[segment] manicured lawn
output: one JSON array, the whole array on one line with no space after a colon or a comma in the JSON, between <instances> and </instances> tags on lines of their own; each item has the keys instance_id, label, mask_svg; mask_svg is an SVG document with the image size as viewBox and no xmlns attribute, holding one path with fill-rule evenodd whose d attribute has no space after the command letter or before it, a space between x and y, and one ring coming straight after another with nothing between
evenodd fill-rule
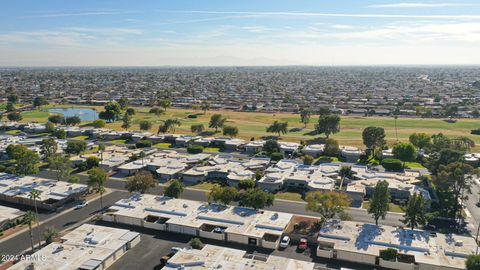
<instances>
[{"instance_id":1,"label":"manicured lawn","mask_svg":"<svg viewBox=\"0 0 480 270\"><path fill-rule=\"evenodd\" d=\"M150 107L138 107L132 121L134 129L138 129L138 123L142 120L150 120L154 125L153 130L157 129L162 120L173 118L179 119L182 125L176 129L176 133L183 134L191 134L190 129L191 124L202 124L206 127L212 114L219 113L228 118L225 125L232 125L239 128L238 138L249 140L253 137L257 139L263 136L274 135L266 132L267 126L276 120L288 121L289 128L303 128L298 114L286 113L266 113L222 111L208 111L204 114L192 109L179 109L169 108L166 113L159 116L148 113ZM480 136L471 135L470 130L478 128L480 124L480 119L459 119L454 123L449 123L440 119L404 118L399 118L396 122L398 137L399 141L407 141L410 134L414 132L422 132L430 134L442 133L449 136L467 136L475 141L477 145L474 151L480 150ZM364 148L361 135L364 128L370 126L379 126L385 129L387 142L390 147L396 142L395 121L393 117L373 117L351 116L341 116L340 132L331 136L342 145L350 145ZM307 141L320 137L307 134L313 130L319 116L314 115L305 129L300 131L287 133L281 136L281 140L298 142L302 140ZM50 107L45 105L42 109L21 113L24 118L23 122L33 121L46 122L48 117L51 113L44 111ZM121 130L122 121L117 121L113 123L107 123L106 128ZM75 106L94 108L98 111L103 111L103 106ZM197 118L193 119L186 116L199 113ZM71 105L58 105L54 107L71 107ZM208 132L214 129L207 129Z\"/></svg>"},{"instance_id":2,"label":"manicured lawn","mask_svg":"<svg viewBox=\"0 0 480 270\"><path fill-rule=\"evenodd\" d=\"M82 136L77 136L72 138L72 140L86 140L90 137L89 136L81 135Z\"/></svg>"},{"instance_id":3,"label":"manicured lawn","mask_svg":"<svg viewBox=\"0 0 480 270\"><path fill-rule=\"evenodd\" d=\"M8 134L12 134L11 135L17 134L23 131L19 130L10 130L5 132Z\"/></svg>"},{"instance_id":4,"label":"manicured lawn","mask_svg":"<svg viewBox=\"0 0 480 270\"><path fill-rule=\"evenodd\" d=\"M391 202L389 204L389 211L391 212L402 213L406 212L402 209L402 207L398 205ZM362 207L364 209L368 209L370 204L369 202L363 202Z\"/></svg>"},{"instance_id":5,"label":"manicured lawn","mask_svg":"<svg viewBox=\"0 0 480 270\"><path fill-rule=\"evenodd\" d=\"M405 162L405 166L411 168L418 168L425 169L425 167L421 164L417 162Z\"/></svg>"},{"instance_id":6,"label":"manicured lawn","mask_svg":"<svg viewBox=\"0 0 480 270\"><path fill-rule=\"evenodd\" d=\"M301 194L292 192L279 192L275 194L275 199L289 200L294 201L304 201L302 198Z\"/></svg>"},{"instance_id":7,"label":"manicured lawn","mask_svg":"<svg viewBox=\"0 0 480 270\"><path fill-rule=\"evenodd\" d=\"M109 142L116 143L122 143L122 144L126 143L127 140L125 139L115 139L117 140L112 140Z\"/></svg>"},{"instance_id":8,"label":"manicured lawn","mask_svg":"<svg viewBox=\"0 0 480 270\"><path fill-rule=\"evenodd\" d=\"M204 148L204 152L220 152L220 149L219 148L211 147L206 147L208 148Z\"/></svg>"},{"instance_id":9,"label":"manicured lawn","mask_svg":"<svg viewBox=\"0 0 480 270\"><path fill-rule=\"evenodd\" d=\"M198 189L205 190L210 190L216 187L220 186L220 185L216 183L206 182L201 182L201 183L194 185L188 187Z\"/></svg>"},{"instance_id":10,"label":"manicured lawn","mask_svg":"<svg viewBox=\"0 0 480 270\"><path fill-rule=\"evenodd\" d=\"M153 147L164 148L169 148L173 145L170 143L156 143L158 144L154 144Z\"/></svg>"}]
</instances>

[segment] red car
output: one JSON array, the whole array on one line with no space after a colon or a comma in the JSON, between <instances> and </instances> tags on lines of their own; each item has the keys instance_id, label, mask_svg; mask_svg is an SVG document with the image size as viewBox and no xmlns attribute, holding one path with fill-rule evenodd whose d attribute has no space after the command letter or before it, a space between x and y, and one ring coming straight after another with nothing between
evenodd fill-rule
<instances>
[{"instance_id":1,"label":"red car","mask_svg":"<svg viewBox=\"0 0 480 270\"><path fill-rule=\"evenodd\" d=\"M307 239L303 238L301 238L298 245L298 249L301 250L306 250L307 248Z\"/></svg>"}]
</instances>

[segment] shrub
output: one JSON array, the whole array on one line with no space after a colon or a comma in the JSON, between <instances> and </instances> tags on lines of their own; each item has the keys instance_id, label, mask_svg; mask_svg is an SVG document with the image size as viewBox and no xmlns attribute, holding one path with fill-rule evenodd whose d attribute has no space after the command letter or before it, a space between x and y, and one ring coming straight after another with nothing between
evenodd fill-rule
<instances>
[{"instance_id":1,"label":"shrub","mask_svg":"<svg viewBox=\"0 0 480 270\"><path fill-rule=\"evenodd\" d=\"M480 135L480 129L474 129L476 130L471 130L471 134L474 135Z\"/></svg>"},{"instance_id":2,"label":"shrub","mask_svg":"<svg viewBox=\"0 0 480 270\"><path fill-rule=\"evenodd\" d=\"M318 159L318 163L331 163L333 160L333 158L328 156L322 156Z\"/></svg>"},{"instance_id":3,"label":"shrub","mask_svg":"<svg viewBox=\"0 0 480 270\"><path fill-rule=\"evenodd\" d=\"M194 249L201 249L203 248L203 244L201 240L200 239L195 237L196 238L193 238L190 242L190 246Z\"/></svg>"},{"instance_id":4,"label":"shrub","mask_svg":"<svg viewBox=\"0 0 480 270\"><path fill-rule=\"evenodd\" d=\"M95 128L101 128L105 127L106 123L105 121L101 119L98 119L92 122L92 126Z\"/></svg>"},{"instance_id":5,"label":"shrub","mask_svg":"<svg viewBox=\"0 0 480 270\"><path fill-rule=\"evenodd\" d=\"M303 158L303 161L304 165L312 165L314 161L314 158L313 157L309 155L305 155Z\"/></svg>"},{"instance_id":6,"label":"shrub","mask_svg":"<svg viewBox=\"0 0 480 270\"><path fill-rule=\"evenodd\" d=\"M3 165L0 165L0 172L4 172L6 169L7 168Z\"/></svg>"},{"instance_id":7,"label":"shrub","mask_svg":"<svg viewBox=\"0 0 480 270\"><path fill-rule=\"evenodd\" d=\"M403 168L402 161L398 159L394 158L385 158L387 159L383 159L381 165L388 171L402 171Z\"/></svg>"},{"instance_id":8,"label":"shrub","mask_svg":"<svg viewBox=\"0 0 480 270\"><path fill-rule=\"evenodd\" d=\"M138 148L152 147L150 146L152 146L152 142L149 140L142 140L138 142L134 145Z\"/></svg>"},{"instance_id":9,"label":"shrub","mask_svg":"<svg viewBox=\"0 0 480 270\"><path fill-rule=\"evenodd\" d=\"M204 149L203 146L197 145L188 145L187 150L187 152L191 154L195 154L202 153Z\"/></svg>"},{"instance_id":10,"label":"shrub","mask_svg":"<svg viewBox=\"0 0 480 270\"><path fill-rule=\"evenodd\" d=\"M284 158L284 155L282 153L278 152L275 152L271 154L270 157L272 161L278 161Z\"/></svg>"},{"instance_id":11,"label":"shrub","mask_svg":"<svg viewBox=\"0 0 480 270\"><path fill-rule=\"evenodd\" d=\"M384 260L391 261L396 261L397 255L398 255L398 251L396 249L390 248L386 248L388 249L382 250L379 253L380 257Z\"/></svg>"},{"instance_id":12,"label":"shrub","mask_svg":"<svg viewBox=\"0 0 480 270\"><path fill-rule=\"evenodd\" d=\"M99 158L94 156L91 156L86 159L87 170L88 169L90 169L94 167L98 167L100 162Z\"/></svg>"},{"instance_id":13,"label":"shrub","mask_svg":"<svg viewBox=\"0 0 480 270\"><path fill-rule=\"evenodd\" d=\"M255 180L251 179L249 180L240 180L238 186L239 189L247 189L254 188L256 183Z\"/></svg>"},{"instance_id":14,"label":"shrub","mask_svg":"<svg viewBox=\"0 0 480 270\"><path fill-rule=\"evenodd\" d=\"M186 117L191 118L196 118L199 116L195 114L190 114Z\"/></svg>"}]
</instances>

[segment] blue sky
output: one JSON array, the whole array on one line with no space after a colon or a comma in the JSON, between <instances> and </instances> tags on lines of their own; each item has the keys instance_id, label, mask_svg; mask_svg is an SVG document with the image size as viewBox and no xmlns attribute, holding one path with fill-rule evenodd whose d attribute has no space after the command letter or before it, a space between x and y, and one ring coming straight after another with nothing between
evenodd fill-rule
<instances>
[{"instance_id":1,"label":"blue sky","mask_svg":"<svg viewBox=\"0 0 480 270\"><path fill-rule=\"evenodd\" d=\"M348 0L240 0L236 1L194 0L131 1L81 0L15 0L2 3L0 14L0 66L153 66L176 65L184 66L239 65L380 65L413 64L480 64L480 0L453 1L436 1Z\"/></svg>"}]
</instances>

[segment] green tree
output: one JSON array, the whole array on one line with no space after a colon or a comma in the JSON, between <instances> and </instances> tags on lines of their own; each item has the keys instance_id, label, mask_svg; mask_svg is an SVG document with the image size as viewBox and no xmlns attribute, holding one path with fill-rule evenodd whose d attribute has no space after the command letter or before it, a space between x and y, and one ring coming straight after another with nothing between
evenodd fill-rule
<instances>
[{"instance_id":1,"label":"green tree","mask_svg":"<svg viewBox=\"0 0 480 270\"><path fill-rule=\"evenodd\" d=\"M56 129L53 135L57 138L60 139L65 139L67 136L67 134L65 130L61 129Z\"/></svg>"},{"instance_id":2,"label":"green tree","mask_svg":"<svg viewBox=\"0 0 480 270\"><path fill-rule=\"evenodd\" d=\"M303 164L306 165L312 165L314 161L314 158L313 157L309 155L305 155L303 158Z\"/></svg>"},{"instance_id":3,"label":"green tree","mask_svg":"<svg viewBox=\"0 0 480 270\"><path fill-rule=\"evenodd\" d=\"M215 128L215 132L218 132L218 128L222 128L227 119L220 114L213 114L210 119L209 126L209 128Z\"/></svg>"},{"instance_id":4,"label":"green tree","mask_svg":"<svg viewBox=\"0 0 480 270\"><path fill-rule=\"evenodd\" d=\"M455 214L454 218L461 217L461 212L463 208L463 202L467 200L468 196L471 192L471 187L474 175L478 175L479 171L471 166L462 162L454 162L447 165L440 165L438 172L433 178L433 181L438 189L452 192L453 199L449 205L442 205L443 208L451 208L450 212Z\"/></svg>"},{"instance_id":5,"label":"green tree","mask_svg":"<svg viewBox=\"0 0 480 270\"><path fill-rule=\"evenodd\" d=\"M307 108L304 108L300 109L300 122L303 123L305 128L310 121L310 120L312 113L311 109Z\"/></svg>"},{"instance_id":6,"label":"green tree","mask_svg":"<svg viewBox=\"0 0 480 270\"><path fill-rule=\"evenodd\" d=\"M254 188L256 189L248 189L244 191L240 197L240 202L239 202L241 206L249 207L255 209L255 210L264 208L273 205L274 197L274 195L270 193L264 191L258 188Z\"/></svg>"},{"instance_id":7,"label":"green tree","mask_svg":"<svg viewBox=\"0 0 480 270\"><path fill-rule=\"evenodd\" d=\"M400 143L402 142L395 144L392 150L393 155L397 158L403 161L403 167L405 167L405 162L409 161L413 161L416 160L417 154L417 152L414 145L410 143Z\"/></svg>"},{"instance_id":8,"label":"green tree","mask_svg":"<svg viewBox=\"0 0 480 270\"><path fill-rule=\"evenodd\" d=\"M190 242L190 246L194 249L202 249L204 245L203 244L201 240L199 238L195 237L196 238L192 238Z\"/></svg>"},{"instance_id":9,"label":"green tree","mask_svg":"<svg viewBox=\"0 0 480 270\"><path fill-rule=\"evenodd\" d=\"M405 211L404 218L402 221L405 225L411 227L412 231L416 227L425 225L426 221L426 204L422 194L414 193L409 199Z\"/></svg>"},{"instance_id":10,"label":"green tree","mask_svg":"<svg viewBox=\"0 0 480 270\"><path fill-rule=\"evenodd\" d=\"M56 140L53 138L50 137L42 140L42 144L40 148L40 152L43 157L44 160L47 161L56 153L58 149L58 145Z\"/></svg>"},{"instance_id":11,"label":"green tree","mask_svg":"<svg viewBox=\"0 0 480 270\"><path fill-rule=\"evenodd\" d=\"M280 147L277 141L275 140L267 140L264 145L263 147L263 151L270 155L273 153L278 152L280 151Z\"/></svg>"},{"instance_id":12,"label":"green tree","mask_svg":"<svg viewBox=\"0 0 480 270\"><path fill-rule=\"evenodd\" d=\"M331 134L334 134L340 131L340 116L339 116L335 114L327 114L325 115L320 115L318 122L318 124L316 124L315 128L318 134L325 134L328 139Z\"/></svg>"},{"instance_id":13,"label":"green tree","mask_svg":"<svg viewBox=\"0 0 480 270\"><path fill-rule=\"evenodd\" d=\"M277 133L279 138L281 135L282 134L286 134L288 131L288 122L280 122L276 120L275 120L273 124L268 127L267 127L266 131L270 133Z\"/></svg>"},{"instance_id":14,"label":"green tree","mask_svg":"<svg viewBox=\"0 0 480 270\"><path fill-rule=\"evenodd\" d=\"M386 144L385 137L385 132L383 128L370 126L370 127L365 128L362 133L363 142L366 147L371 150L372 156L373 159L376 155L376 150L378 149L382 149L385 145Z\"/></svg>"},{"instance_id":15,"label":"green tree","mask_svg":"<svg viewBox=\"0 0 480 270\"><path fill-rule=\"evenodd\" d=\"M234 200L237 196L237 190L233 187L219 187L217 186L212 189L208 197L208 201L219 202L223 204L223 205L227 205Z\"/></svg>"},{"instance_id":16,"label":"green tree","mask_svg":"<svg viewBox=\"0 0 480 270\"><path fill-rule=\"evenodd\" d=\"M16 109L15 105L13 104L15 103L8 102L5 109L7 112L14 112Z\"/></svg>"},{"instance_id":17,"label":"green tree","mask_svg":"<svg viewBox=\"0 0 480 270\"><path fill-rule=\"evenodd\" d=\"M34 238L33 234L32 223L34 223L36 219L36 217L35 213L31 211L27 211L25 215L23 217L23 223L28 225L29 229L29 234L31 246L31 251L33 254L34 250Z\"/></svg>"},{"instance_id":18,"label":"green tree","mask_svg":"<svg viewBox=\"0 0 480 270\"><path fill-rule=\"evenodd\" d=\"M117 120L120 116L122 111L120 104L116 102L108 102L104 107L104 111L100 112L99 114L99 118L102 119L103 119L109 122L113 122Z\"/></svg>"},{"instance_id":19,"label":"green tree","mask_svg":"<svg viewBox=\"0 0 480 270\"><path fill-rule=\"evenodd\" d=\"M12 94L8 96L7 99L8 102L14 104L18 103L19 100L18 95L14 94Z\"/></svg>"},{"instance_id":20,"label":"green tree","mask_svg":"<svg viewBox=\"0 0 480 270\"><path fill-rule=\"evenodd\" d=\"M126 130L128 130L131 126L132 119L131 121L131 119L132 117L126 113L125 113L122 120L122 125L121 127ZM149 123L148 120L147 122Z\"/></svg>"},{"instance_id":21,"label":"green tree","mask_svg":"<svg viewBox=\"0 0 480 270\"><path fill-rule=\"evenodd\" d=\"M415 146L420 149L423 149L429 146L431 142L431 136L425 133L414 133L409 136L409 141Z\"/></svg>"},{"instance_id":22,"label":"green tree","mask_svg":"<svg viewBox=\"0 0 480 270\"><path fill-rule=\"evenodd\" d=\"M17 121L17 122L22 120L23 118L23 117L19 112L13 111L15 112L12 112L7 115L7 119L10 121Z\"/></svg>"},{"instance_id":23,"label":"green tree","mask_svg":"<svg viewBox=\"0 0 480 270\"><path fill-rule=\"evenodd\" d=\"M65 121L65 117L61 115L53 115L49 117L48 120L49 121L55 124L63 124Z\"/></svg>"},{"instance_id":24,"label":"green tree","mask_svg":"<svg viewBox=\"0 0 480 270\"><path fill-rule=\"evenodd\" d=\"M183 193L184 187L182 182L178 180L173 180L170 185L166 187L164 191L164 195L171 198L177 198Z\"/></svg>"},{"instance_id":25,"label":"green tree","mask_svg":"<svg viewBox=\"0 0 480 270\"><path fill-rule=\"evenodd\" d=\"M328 138L325 142L324 152L323 153L328 156L334 157L338 155L340 150L339 147L338 141L332 138Z\"/></svg>"},{"instance_id":26,"label":"green tree","mask_svg":"<svg viewBox=\"0 0 480 270\"><path fill-rule=\"evenodd\" d=\"M131 116L135 115L135 109L131 108L127 108L125 112L127 114Z\"/></svg>"},{"instance_id":27,"label":"green tree","mask_svg":"<svg viewBox=\"0 0 480 270\"><path fill-rule=\"evenodd\" d=\"M246 179L244 180L240 180L238 184L238 188L241 189L251 189L255 188L256 183L254 179Z\"/></svg>"},{"instance_id":28,"label":"green tree","mask_svg":"<svg viewBox=\"0 0 480 270\"><path fill-rule=\"evenodd\" d=\"M162 107L166 112L167 108L171 106L171 100L166 99L162 99L157 101L158 106Z\"/></svg>"},{"instance_id":29,"label":"green tree","mask_svg":"<svg viewBox=\"0 0 480 270\"><path fill-rule=\"evenodd\" d=\"M48 105L49 104L48 100L44 97L43 96L39 96L35 98L34 98L33 102L33 106L36 107L40 107L44 105Z\"/></svg>"},{"instance_id":30,"label":"green tree","mask_svg":"<svg viewBox=\"0 0 480 270\"><path fill-rule=\"evenodd\" d=\"M156 187L158 183L153 177L153 176L150 172L146 171L140 171L135 174L135 176L129 179L126 184L125 187L129 192L137 192L143 194L149 189L152 188Z\"/></svg>"},{"instance_id":31,"label":"green tree","mask_svg":"<svg viewBox=\"0 0 480 270\"><path fill-rule=\"evenodd\" d=\"M29 149L23 145L14 145L12 144L7 147L6 151L9 157L15 160L15 173L20 175L24 175L37 174L39 171L38 164L39 166L40 159L38 155L35 151Z\"/></svg>"},{"instance_id":32,"label":"green tree","mask_svg":"<svg viewBox=\"0 0 480 270\"><path fill-rule=\"evenodd\" d=\"M151 129L153 125L152 126L152 122L145 120L143 120L138 123L138 124L141 130L149 130Z\"/></svg>"},{"instance_id":33,"label":"green tree","mask_svg":"<svg viewBox=\"0 0 480 270\"><path fill-rule=\"evenodd\" d=\"M204 113L205 115L206 111L209 111L211 106L209 101L207 100L203 100L200 106L200 107Z\"/></svg>"},{"instance_id":34,"label":"green tree","mask_svg":"<svg viewBox=\"0 0 480 270\"><path fill-rule=\"evenodd\" d=\"M165 133L170 132L175 133L176 127L181 126L181 122L177 119L168 119L164 121L163 120L163 124L159 126L158 133Z\"/></svg>"},{"instance_id":35,"label":"green tree","mask_svg":"<svg viewBox=\"0 0 480 270\"><path fill-rule=\"evenodd\" d=\"M318 191L313 192L309 192L306 197L306 210L312 211L318 213L323 220L331 219L344 213L346 209L350 206L351 201L348 195L344 193L332 191L326 192Z\"/></svg>"},{"instance_id":36,"label":"green tree","mask_svg":"<svg viewBox=\"0 0 480 270\"><path fill-rule=\"evenodd\" d=\"M352 169L352 166L346 165L342 165L339 172L339 175L341 178L340 188L342 188L344 180L347 179L352 179L354 173Z\"/></svg>"},{"instance_id":37,"label":"green tree","mask_svg":"<svg viewBox=\"0 0 480 270\"><path fill-rule=\"evenodd\" d=\"M46 227L45 231L43 232L43 236L47 245L53 242L53 241L59 234L59 230L52 226L50 227Z\"/></svg>"},{"instance_id":38,"label":"green tree","mask_svg":"<svg viewBox=\"0 0 480 270\"><path fill-rule=\"evenodd\" d=\"M127 98L123 97L119 99L118 103L121 109L121 110L125 110L128 109L129 104L129 100Z\"/></svg>"},{"instance_id":39,"label":"green tree","mask_svg":"<svg viewBox=\"0 0 480 270\"><path fill-rule=\"evenodd\" d=\"M223 135L231 137L235 137L237 136L239 131L238 127L232 126L224 126L223 129Z\"/></svg>"},{"instance_id":40,"label":"green tree","mask_svg":"<svg viewBox=\"0 0 480 270\"><path fill-rule=\"evenodd\" d=\"M67 154L71 154L78 155L83 152L87 149L87 143L84 141L68 141L67 144L65 151Z\"/></svg>"},{"instance_id":41,"label":"green tree","mask_svg":"<svg viewBox=\"0 0 480 270\"><path fill-rule=\"evenodd\" d=\"M105 187L107 179L107 172L102 169L98 167L94 167L88 171L88 175L89 179L87 183L87 185L95 191L100 194L100 201L101 205L100 212L103 208L103 194L106 192Z\"/></svg>"},{"instance_id":42,"label":"green tree","mask_svg":"<svg viewBox=\"0 0 480 270\"><path fill-rule=\"evenodd\" d=\"M387 181L383 180L384 181L378 181L375 187L374 192L370 200L370 205L368 211L369 214L372 214L376 225L378 225L378 221L380 218L385 219L387 213L389 209L390 195L388 188L389 185Z\"/></svg>"},{"instance_id":43,"label":"green tree","mask_svg":"<svg viewBox=\"0 0 480 270\"><path fill-rule=\"evenodd\" d=\"M101 119L96 119L98 120L94 120L92 123L92 125L93 127L98 129L99 128L104 128L106 124L106 122L105 121Z\"/></svg>"},{"instance_id":44,"label":"green tree","mask_svg":"<svg viewBox=\"0 0 480 270\"><path fill-rule=\"evenodd\" d=\"M35 219L37 224L36 225L38 245L39 250L41 246L41 241L39 233L39 223L38 212L37 201L40 197L41 192L39 190L33 189L32 189L29 194L29 198L34 200Z\"/></svg>"},{"instance_id":45,"label":"green tree","mask_svg":"<svg viewBox=\"0 0 480 270\"><path fill-rule=\"evenodd\" d=\"M195 124L191 125L190 129L192 133L198 134L202 133L205 129L203 124Z\"/></svg>"},{"instance_id":46,"label":"green tree","mask_svg":"<svg viewBox=\"0 0 480 270\"><path fill-rule=\"evenodd\" d=\"M467 270L480 270L480 255L472 255L474 254L467 256L466 263L465 261L466 269Z\"/></svg>"},{"instance_id":47,"label":"green tree","mask_svg":"<svg viewBox=\"0 0 480 270\"><path fill-rule=\"evenodd\" d=\"M47 121L45 125L45 132L52 134L55 132L56 128L54 124L55 123L53 123L49 121Z\"/></svg>"},{"instance_id":48,"label":"green tree","mask_svg":"<svg viewBox=\"0 0 480 270\"><path fill-rule=\"evenodd\" d=\"M156 115L157 117L163 114L165 111L160 108L156 107L154 107L150 109L149 112L150 113Z\"/></svg>"},{"instance_id":49,"label":"green tree","mask_svg":"<svg viewBox=\"0 0 480 270\"><path fill-rule=\"evenodd\" d=\"M81 119L77 116L72 116L70 117L66 117L65 120L65 124L68 126L75 126L81 123Z\"/></svg>"}]
</instances>

